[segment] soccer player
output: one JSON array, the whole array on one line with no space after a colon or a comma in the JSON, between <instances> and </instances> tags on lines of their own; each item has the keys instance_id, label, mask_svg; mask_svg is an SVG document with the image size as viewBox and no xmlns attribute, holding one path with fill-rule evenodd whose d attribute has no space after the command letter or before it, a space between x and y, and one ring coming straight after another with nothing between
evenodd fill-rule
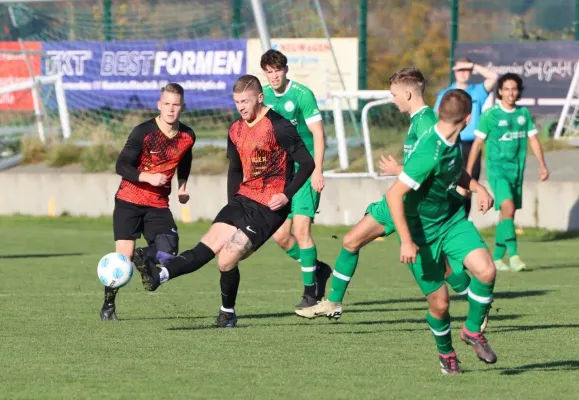
<instances>
[{"instance_id":1,"label":"soccer player","mask_svg":"<svg viewBox=\"0 0 579 400\"><path fill-rule=\"evenodd\" d=\"M331 290L328 298L313 306L296 311L297 315L306 318L314 318L324 316L337 319L341 317L343 297L356 269L361 248L381 236L388 236L394 232L395 228L386 201L386 196L380 200L369 205L364 216L344 237L340 253L335 263L331 284ZM416 143L424 132L428 131L437 121L437 117L433 110L426 105L423 98L426 80L421 72L415 68L403 68L391 76L389 80L393 101L402 113L410 113L411 123L404 144L404 163L408 158ZM470 282L470 276L464 271L449 275L447 280L454 290L465 295ZM392 157L383 160L385 169L393 175L399 175L402 169Z\"/></svg>"},{"instance_id":2,"label":"soccer player","mask_svg":"<svg viewBox=\"0 0 579 400\"><path fill-rule=\"evenodd\" d=\"M532 117L527 108L516 105L523 91L523 80L517 75L510 72L500 77L497 87L497 98L501 101L483 113L475 133L476 137L472 147L466 169L470 173L474 168L484 142L487 142L486 161L487 179L496 200L495 209L500 210L500 221L496 229L496 240L494 252L494 258L496 269L502 271L523 271L527 265L519 258L514 221L515 212L522 207L522 190L528 143L540 163L539 175L541 182L549 178L549 172L545 163L542 149ZM508 266L502 261L507 251L510 257Z\"/></svg>"},{"instance_id":3,"label":"soccer player","mask_svg":"<svg viewBox=\"0 0 579 400\"><path fill-rule=\"evenodd\" d=\"M460 89L464 90L471 96L472 100L471 120L467 126L461 133L461 146L465 164L468 163L469 157L473 142L475 138L474 132L476 128L485 103L497 81L499 75L491 70L475 63L467 58L459 58L456 62L453 68L455 78L455 82L446 89L442 90L438 95L433 109L438 110L442 97L448 90L455 89ZM479 179L481 167L479 159L473 166L472 177L477 180ZM484 78L484 82L477 84L473 84L469 83L473 73L477 73ZM471 200L469 196L465 196L465 205L468 217L471 206ZM459 190L461 193L466 194L465 192Z\"/></svg>"},{"instance_id":4,"label":"soccer player","mask_svg":"<svg viewBox=\"0 0 579 400\"><path fill-rule=\"evenodd\" d=\"M452 345L450 329L449 294L444 280L445 268L444 257L461 263L450 263L453 268L466 266L473 275L468 290L469 307L466 322L461 331L461 339L472 346L478 358L485 363L496 363L497 357L480 330L486 313L492 300L496 273L490 253L473 223L467 219L462 198L455 190L458 185L478 195L478 211L486 213L493 203L493 199L486 190L466 173L458 141L461 130L469 123L472 104L471 98L464 90L454 89L447 92L442 98L439 109L439 122L421 137L404 165L403 170L386 195L394 223L401 242L400 261L408 264L422 292L426 297L429 307L426 319L433 333L439 354L440 369L443 374L460 373L459 361Z\"/></svg>"},{"instance_id":5,"label":"soccer player","mask_svg":"<svg viewBox=\"0 0 579 400\"><path fill-rule=\"evenodd\" d=\"M283 224L291 210L290 201L314 171L314 161L292 123L264 105L262 87L258 79L251 75L244 75L237 80L233 88L233 98L241 117L231 125L228 138L227 156L230 161L228 173L228 203L218 214L209 230L195 247L180 254L159 269L147 256L143 265L137 267L143 278L145 290L154 291L162 283L197 270L210 261L218 254L217 264L221 274L220 280L222 303L216 322L217 327L233 328L237 321L235 305L240 279L238 263L262 246ZM299 165L296 171L294 167L296 161Z\"/></svg>"},{"instance_id":6,"label":"soccer player","mask_svg":"<svg viewBox=\"0 0 579 400\"><path fill-rule=\"evenodd\" d=\"M120 185L115 197L115 205L113 213L113 226L116 251L125 255L138 265L145 253L157 263L160 257L177 254L179 238L176 225L168 203L171 190L171 182L176 170L178 181L178 197L181 204L188 203L189 196L186 190L186 183L191 170L192 156L192 148L195 142L195 135L192 129L179 121L180 114L185 109L183 88L175 83L170 83L162 88L158 106L160 115L135 127L129 137L116 162L116 171L122 178ZM118 290L105 287L104 303L100 312L101 320L117 320L115 309L115 300ZM135 242L142 234L149 247L135 250Z\"/></svg>"},{"instance_id":7,"label":"soccer player","mask_svg":"<svg viewBox=\"0 0 579 400\"><path fill-rule=\"evenodd\" d=\"M296 305L297 309L312 306L325 295L325 285L331 273L331 267L317 259L317 249L311 233L311 226L319 205L321 192L324 188L323 165L325 149L325 137L322 118L314 95L310 89L303 85L287 78L288 68L286 55L276 50L269 50L261 56L260 65L269 83L264 88L264 104L292 122L296 127L308 150L315 160L315 169L311 176L295 195L292 200L290 213L287 220L272 237L289 257L301 263L301 267L304 290L301 301Z\"/></svg>"}]
</instances>

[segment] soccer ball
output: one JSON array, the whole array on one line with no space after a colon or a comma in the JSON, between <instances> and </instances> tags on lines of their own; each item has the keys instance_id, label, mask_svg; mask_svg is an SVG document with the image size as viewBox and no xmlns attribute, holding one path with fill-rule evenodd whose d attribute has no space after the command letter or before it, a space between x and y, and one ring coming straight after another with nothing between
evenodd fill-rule
<instances>
[{"instance_id":1,"label":"soccer ball","mask_svg":"<svg viewBox=\"0 0 579 400\"><path fill-rule=\"evenodd\" d=\"M133 275L133 264L126 256L120 253L110 253L101 258L98 264L97 271L98 277L102 284L111 288L120 288L126 285L131 279Z\"/></svg>"}]
</instances>

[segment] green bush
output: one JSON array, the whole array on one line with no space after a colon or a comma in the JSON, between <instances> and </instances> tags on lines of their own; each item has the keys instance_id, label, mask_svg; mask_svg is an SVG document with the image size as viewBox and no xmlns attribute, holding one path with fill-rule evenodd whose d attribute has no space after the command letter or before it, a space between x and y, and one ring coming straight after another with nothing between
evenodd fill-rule
<instances>
[{"instance_id":1,"label":"green bush","mask_svg":"<svg viewBox=\"0 0 579 400\"><path fill-rule=\"evenodd\" d=\"M48 150L45 159L46 164L51 167L60 167L73 164L79 163L81 157L84 149L71 144L63 143L52 145Z\"/></svg>"},{"instance_id":2,"label":"green bush","mask_svg":"<svg viewBox=\"0 0 579 400\"><path fill-rule=\"evenodd\" d=\"M115 168L115 163L120 151L110 144L96 144L88 147L84 150L80 158L80 161L83 168L84 172L94 173L99 172L114 172Z\"/></svg>"},{"instance_id":3,"label":"green bush","mask_svg":"<svg viewBox=\"0 0 579 400\"><path fill-rule=\"evenodd\" d=\"M39 138L22 138L21 143L20 150L23 157L23 164L31 164L43 162L45 159L47 151L46 144L42 142Z\"/></svg>"}]
</instances>

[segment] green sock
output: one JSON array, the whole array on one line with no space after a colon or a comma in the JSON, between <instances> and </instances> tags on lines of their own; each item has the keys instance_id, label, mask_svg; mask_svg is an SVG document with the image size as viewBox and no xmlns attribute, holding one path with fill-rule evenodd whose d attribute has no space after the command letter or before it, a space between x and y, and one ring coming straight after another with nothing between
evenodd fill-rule
<instances>
[{"instance_id":1,"label":"green sock","mask_svg":"<svg viewBox=\"0 0 579 400\"><path fill-rule=\"evenodd\" d=\"M293 259L297 261L301 260L300 259L300 249L298 244L297 241L293 243L295 244L290 248L291 249L286 250L286 254Z\"/></svg>"},{"instance_id":2,"label":"green sock","mask_svg":"<svg viewBox=\"0 0 579 400\"><path fill-rule=\"evenodd\" d=\"M336 261L332 277L330 294L327 300L334 302L340 302L342 301L349 283L354 273L358 263L359 253L352 253L342 247L340 253Z\"/></svg>"},{"instance_id":3,"label":"green sock","mask_svg":"<svg viewBox=\"0 0 579 400\"><path fill-rule=\"evenodd\" d=\"M507 251L510 257L518 255L518 248L517 244L516 237L515 227L513 219L503 219L503 223L505 227L504 230L504 239Z\"/></svg>"},{"instance_id":4,"label":"green sock","mask_svg":"<svg viewBox=\"0 0 579 400\"><path fill-rule=\"evenodd\" d=\"M493 298L494 282L490 283L484 283L480 281L475 277L472 277L471 284L470 283L468 294L469 308L466 321L466 329L471 332L475 333L480 332L480 328L488 308L492 302Z\"/></svg>"},{"instance_id":5,"label":"green sock","mask_svg":"<svg viewBox=\"0 0 579 400\"><path fill-rule=\"evenodd\" d=\"M463 295L467 294L469 286L471 279L467 271L464 270L459 273L452 272L445 280L458 295Z\"/></svg>"},{"instance_id":6,"label":"green sock","mask_svg":"<svg viewBox=\"0 0 579 400\"><path fill-rule=\"evenodd\" d=\"M505 224L501 220L496 228L495 241L495 247L494 251L493 260L501 260L504 258L506 251L506 247L504 239L505 237Z\"/></svg>"},{"instance_id":7,"label":"green sock","mask_svg":"<svg viewBox=\"0 0 579 400\"><path fill-rule=\"evenodd\" d=\"M315 276L317 256L317 250L315 246L310 248L300 250L300 255L302 275L303 281L305 286L311 286L315 284Z\"/></svg>"},{"instance_id":8,"label":"green sock","mask_svg":"<svg viewBox=\"0 0 579 400\"><path fill-rule=\"evenodd\" d=\"M454 350L452 344L451 332L450 323L450 316L446 315L443 319L438 319L433 316L428 312L426 318L428 324L434 335L434 337L438 351L442 354L451 354Z\"/></svg>"}]
</instances>

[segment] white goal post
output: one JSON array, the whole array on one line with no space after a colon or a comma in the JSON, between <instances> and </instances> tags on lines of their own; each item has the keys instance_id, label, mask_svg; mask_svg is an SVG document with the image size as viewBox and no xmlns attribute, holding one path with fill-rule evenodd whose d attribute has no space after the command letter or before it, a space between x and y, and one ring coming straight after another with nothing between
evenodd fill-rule
<instances>
[{"instance_id":1,"label":"white goal post","mask_svg":"<svg viewBox=\"0 0 579 400\"><path fill-rule=\"evenodd\" d=\"M342 107L345 103L347 108L350 100L374 100L365 104L361 112L361 120L364 146L367 165L367 172L357 173L337 173L329 171L325 176L334 178L337 177L365 177L378 178L378 174L375 172L371 146L370 134L368 120L368 113L371 108L381 105L388 104L392 102L391 92L387 90L359 90L357 91L335 91L330 93L333 109L335 131L337 143L340 167L343 171L349 167L348 150L343 114L346 110Z\"/></svg>"},{"instance_id":2,"label":"white goal post","mask_svg":"<svg viewBox=\"0 0 579 400\"><path fill-rule=\"evenodd\" d=\"M34 90L40 85L54 85L56 101L57 103L62 135L66 139L70 138L71 134L70 122L65 93L62 80L62 76L59 73L58 75L38 76L22 81L0 87L0 95L23 90ZM39 135L42 142L45 142L45 130L42 118L37 118L36 122Z\"/></svg>"},{"instance_id":3,"label":"white goal post","mask_svg":"<svg viewBox=\"0 0 579 400\"><path fill-rule=\"evenodd\" d=\"M579 115L579 68L578 66L575 70L559 120L554 135L554 139L560 139L563 133L563 129L566 129L565 136L567 138L573 138L573 136L577 136L579 133L578 119ZM570 113L570 107L573 107L572 111ZM575 64L579 65L579 61Z\"/></svg>"}]
</instances>

